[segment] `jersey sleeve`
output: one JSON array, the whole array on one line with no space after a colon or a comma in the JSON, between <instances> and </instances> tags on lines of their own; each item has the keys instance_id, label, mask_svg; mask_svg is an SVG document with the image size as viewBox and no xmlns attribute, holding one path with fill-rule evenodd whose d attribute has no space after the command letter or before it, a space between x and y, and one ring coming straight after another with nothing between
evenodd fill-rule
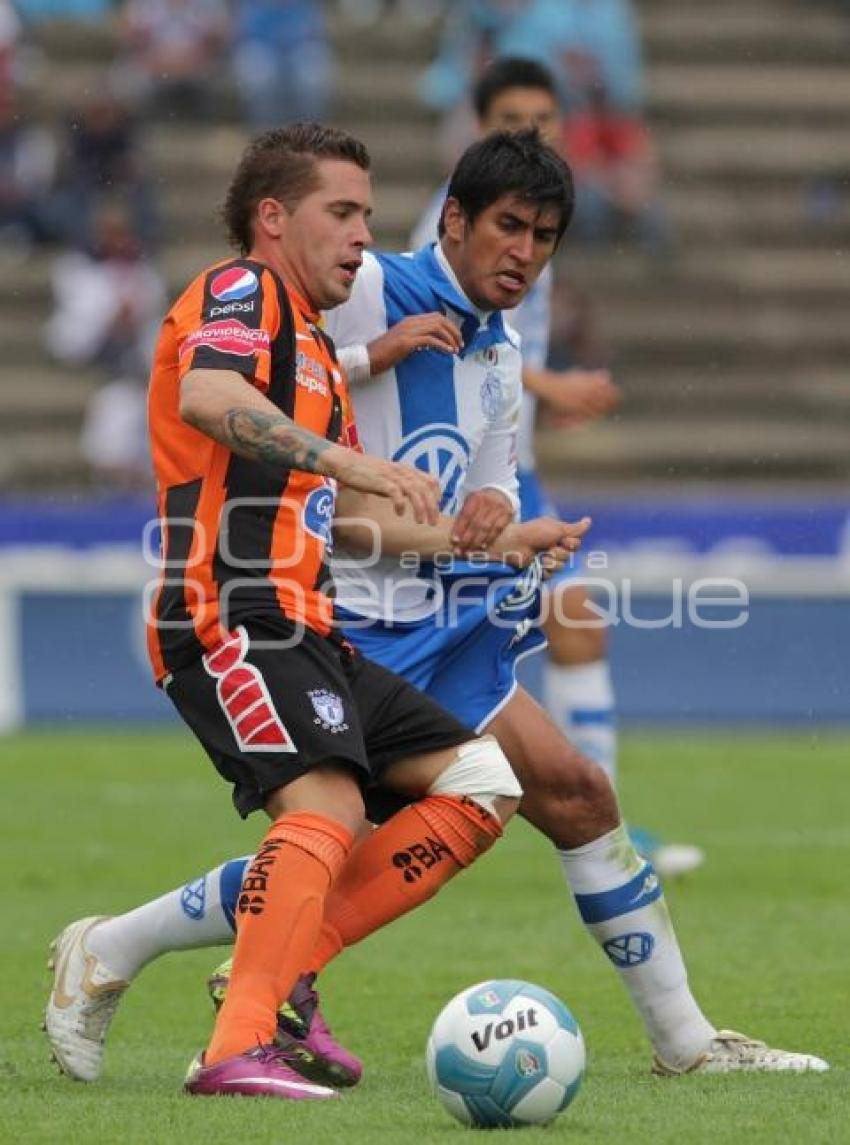
<instances>
[{"instance_id":1,"label":"jersey sleeve","mask_svg":"<svg viewBox=\"0 0 850 1145\"><path fill-rule=\"evenodd\" d=\"M519 353L515 351L517 357L514 381L505 396L501 409L489 425L481 445L467 473L462 490L464 500L472 492L490 488L497 490L504 494L513 506L515 515L519 513L519 488L517 472L516 444L522 395Z\"/></svg>"},{"instance_id":2,"label":"jersey sleeve","mask_svg":"<svg viewBox=\"0 0 850 1145\"><path fill-rule=\"evenodd\" d=\"M179 359L178 373L181 378L192 369L221 370L239 373L262 390L267 390L270 382L271 347L281 324L280 303L276 281L270 271L250 260L235 260L227 264L213 268L200 277L175 308L175 317Z\"/></svg>"},{"instance_id":3,"label":"jersey sleeve","mask_svg":"<svg viewBox=\"0 0 850 1145\"><path fill-rule=\"evenodd\" d=\"M345 303L323 314L323 327L333 340L340 360L347 369L350 384L354 385L369 378L368 355L364 358L367 366L363 368L365 347L372 341L386 333L387 323L383 268L375 256L367 253L357 274L351 295Z\"/></svg>"}]
</instances>

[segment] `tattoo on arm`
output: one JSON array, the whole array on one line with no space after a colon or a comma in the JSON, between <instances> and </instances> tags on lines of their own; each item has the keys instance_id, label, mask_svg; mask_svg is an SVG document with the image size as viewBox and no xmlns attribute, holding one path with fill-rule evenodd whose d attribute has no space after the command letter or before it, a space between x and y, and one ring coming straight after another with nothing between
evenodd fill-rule
<instances>
[{"instance_id":1,"label":"tattoo on arm","mask_svg":"<svg viewBox=\"0 0 850 1145\"><path fill-rule=\"evenodd\" d=\"M279 472L282 468L299 470L320 474L324 472L319 460L320 455L332 445L330 441L296 424L283 414L271 415L261 411L243 407L230 409L224 416L224 443L241 455L258 461Z\"/></svg>"}]
</instances>

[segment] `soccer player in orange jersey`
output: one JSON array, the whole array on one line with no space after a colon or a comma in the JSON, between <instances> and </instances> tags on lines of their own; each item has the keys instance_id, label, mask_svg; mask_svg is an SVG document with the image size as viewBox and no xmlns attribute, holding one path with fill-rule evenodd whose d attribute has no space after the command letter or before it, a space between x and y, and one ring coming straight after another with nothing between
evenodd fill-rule
<instances>
[{"instance_id":1,"label":"soccer player in orange jersey","mask_svg":"<svg viewBox=\"0 0 850 1145\"><path fill-rule=\"evenodd\" d=\"M149 609L149 649L156 678L228 783L240 815L263 809L271 820L243 886L232 978L209 1045L192 1064L184 1088L193 1095L240 1094L295 1099L333 1099L336 1090L304 1080L275 1041L277 1013L317 943L327 892L337 883L359 898L374 928L423 901L496 841L522 792L496 740L476 735L398 676L362 657L333 631L325 562L338 484L347 490L347 512L357 510L357 491L370 495L369 516L389 537L406 550L411 529L419 552L429 537L435 552L451 550L449 519L438 517L437 483L424 473L359 451L344 380L331 343L318 326L318 312L348 299L369 236L369 160L363 145L343 132L305 123L265 134L249 147L235 173L224 209L231 236L244 255L207 269L193 281L164 318L150 385L150 429L163 533L162 577ZM48 1034L61 1067L86 1080L99 1071L104 1013L122 984L102 980L85 942L96 920L86 919L67 927L56 944L56 978L47 1013ZM360 844L352 864L347 861L364 823L363 789L375 782L413 801ZM422 845L432 861L414 885L389 860L396 851ZM574 543L564 526L551 521L536 531L537 547L565 556ZM500 557L529 539L526 526L511 526L493 552Z\"/></svg>"}]
</instances>

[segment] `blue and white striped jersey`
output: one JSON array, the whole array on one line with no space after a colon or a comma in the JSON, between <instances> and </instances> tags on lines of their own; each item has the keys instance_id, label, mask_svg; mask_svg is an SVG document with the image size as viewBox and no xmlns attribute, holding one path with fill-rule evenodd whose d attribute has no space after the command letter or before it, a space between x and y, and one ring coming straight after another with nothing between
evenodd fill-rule
<instances>
[{"instance_id":1,"label":"blue and white striped jersey","mask_svg":"<svg viewBox=\"0 0 850 1145\"><path fill-rule=\"evenodd\" d=\"M515 448L521 397L521 360L516 335L505 326L500 312L482 313L465 297L439 246L429 246L412 255L366 254L349 301L325 315L325 325L346 365L356 358L358 350L407 316L441 311L456 323L463 336L463 348L457 356L429 350L415 352L390 371L360 383L356 368L348 372L359 435L366 452L411 463L440 479L443 511L454 514L471 491L488 487L500 488L518 508ZM388 621L413 621L430 614L431 585L395 560L383 560L370 567L336 558L334 569L338 603L351 612Z\"/></svg>"},{"instance_id":2,"label":"blue and white striped jersey","mask_svg":"<svg viewBox=\"0 0 850 1145\"><path fill-rule=\"evenodd\" d=\"M535 368L545 368L548 355L551 321L551 305L554 277L550 262L545 268L520 305L504 314L505 321L520 335L523 361ZM518 466L521 471L533 470L536 465L534 453L534 433L537 398L527 390L523 394L517 443ZM433 196L412 234L411 241L414 248L436 241L439 221L446 195L447 182Z\"/></svg>"}]
</instances>

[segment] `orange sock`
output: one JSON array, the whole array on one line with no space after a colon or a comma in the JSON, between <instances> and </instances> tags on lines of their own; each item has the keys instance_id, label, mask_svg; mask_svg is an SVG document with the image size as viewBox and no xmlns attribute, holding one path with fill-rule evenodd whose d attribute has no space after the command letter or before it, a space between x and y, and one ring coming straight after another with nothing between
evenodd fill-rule
<instances>
[{"instance_id":1,"label":"orange sock","mask_svg":"<svg viewBox=\"0 0 850 1145\"><path fill-rule=\"evenodd\" d=\"M320 937L307 967L317 973L346 946L350 946L428 900L461 869L469 865L498 839L503 832L498 819L466 796L430 796L400 811L358 845L327 897Z\"/></svg>"},{"instance_id":2,"label":"orange sock","mask_svg":"<svg viewBox=\"0 0 850 1145\"><path fill-rule=\"evenodd\" d=\"M298 812L283 816L272 825L246 873L236 909L237 933L232 971L226 999L219 1012L205 1060L208 1065L274 1040L277 1007L286 998L313 950L320 929L327 892L345 862L354 838L342 824L318 814Z\"/></svg>"}]
</instances>

